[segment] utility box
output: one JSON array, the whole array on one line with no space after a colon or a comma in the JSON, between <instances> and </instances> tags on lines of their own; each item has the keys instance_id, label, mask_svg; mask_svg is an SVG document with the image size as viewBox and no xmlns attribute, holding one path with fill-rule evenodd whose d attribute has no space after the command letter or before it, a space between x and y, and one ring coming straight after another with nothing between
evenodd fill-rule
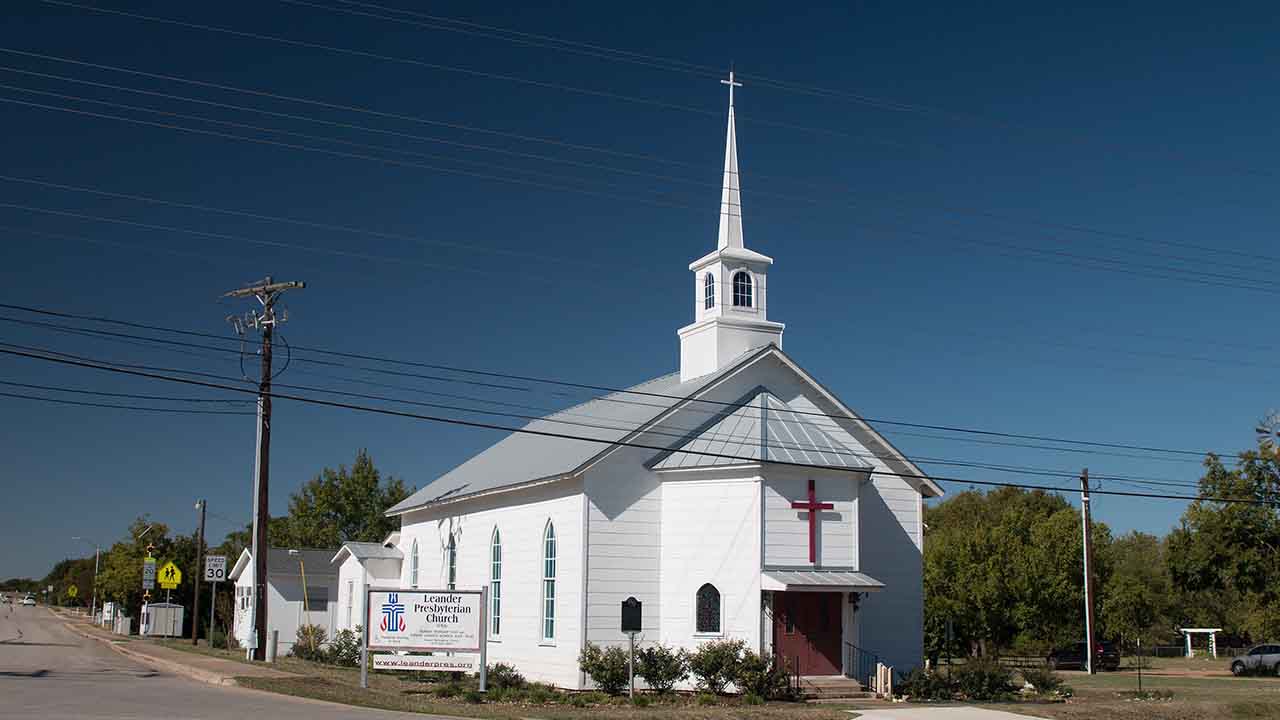
<instances>
[{"instance_id":1,"label":"utility box","mask_svg":"<svg viewBox=\"0 0 1280 720\"><path fill-rule=\"evenodd\" d=\"M132 618L124 615L123 613L117 613L114 623L114 631L116 634L128 636L132 631Z\"/></svg>"},{"instance_id":2,"label":"utility box","mask_svg":"<svg viewBox=\"0 0 1280 720\"><path fill-rule=\"evenodd\" d=\"M110 628L114 626L115 616L117 607L115 602L106 602L102 605L100 622L101 626Z\"/></svg>"},{"instance_id":3,"label":"utility box","mask_svg":"<svg viewBox=\"0 0 1280 720\"><path fill-rule=\"evenodd\" d=\"M158 637L175 637L181 635L183 627L184 609L182 605L170 603L151 603L143 605L142 617L139 634L143 636Z\"/></svg>"}]
</instances>

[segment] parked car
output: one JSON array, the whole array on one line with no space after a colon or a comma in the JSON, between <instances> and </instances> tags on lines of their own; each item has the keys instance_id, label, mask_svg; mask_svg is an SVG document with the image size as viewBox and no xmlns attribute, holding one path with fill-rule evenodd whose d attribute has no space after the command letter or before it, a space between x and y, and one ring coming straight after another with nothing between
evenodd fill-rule
<instances>
[{"instance_id":1,"label":"parked car","mask_svg":"<svg viewBox=\"0 0 1280 720\"><path fill-rule=\"evenodd\" d=\"M1270 672L1280 675L1280 644L1261 644L1250 649L1246 654L1233 659L1230 668L1233 675L1240 676L1247 673Z\"/></svg>"},{"instance_id":2,"label":"parked car","mask_svg":"<svg viewBox=\"0 0 1280 720\"><path fill-rule=\"evenodd\" d=\"M24 597L20 604L24 606L34 606L37 604L33 596Z\"/></svg>"},{"instance_id":3,"label":"parked car","mask_svg":"<svg viewBox=\"0 0 1280 720\"><path fill-rule=\"evenodd\" d=\"M1085 669L1086 663L1086 643L1082 641L1054 649L1047 657L1046 662L1052 669ZM1095 646L1095 657L1098 670L1111 671L1119 670L1120 665L1120 654L1117 645L1113 642L1102 641Z\"/></svg>"}]
</instances>

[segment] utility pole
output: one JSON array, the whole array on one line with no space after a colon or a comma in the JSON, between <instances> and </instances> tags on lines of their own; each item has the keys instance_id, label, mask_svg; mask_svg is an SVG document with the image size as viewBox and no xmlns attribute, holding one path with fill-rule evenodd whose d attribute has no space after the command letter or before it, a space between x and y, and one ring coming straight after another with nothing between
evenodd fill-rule
<instances>
[{"instance_id":1,"label":"utility pole","mask_svg":"<svg viewBox=\"0 0 1280 720\"><path fill-rule=\"evenodd\" d=\"M1094 600L1092 572L1091 533L1091 520L1088 469L1084 468L1080 476L1081 486L1081 509L1083 540L1083 554L1086 648L1087 669L1091 675L1096 673L1095 658L1094 614Z\"/></svg>"},{"instance_id":2,"label":"utility pole","mask_svg":"<svg viewBox=\"0 0 1280 720\"><path fill-rule=\"evenodd\" d=\"M206 500L199 500L195 506L200 512L199 523L196 544L197 551L195 567L193 571L194 578L194 596L192 614L192 646L198 646L198 628L200 601L200 583L202 571L202 563L204 543L205 513ZM210 641L212 638L212 626L209 630ZM214 603L212 597L210 603Z\"/></svg>"},{"instance_id":3,"label":"utility pole","mask_svg":"<svg viewBox=\"0 0 1280 720\"><path fill-rule=\"evenodd\" d=\"M269 471L272 363L272 342L275 325L287 319L287 312L276 318L275 304L284 290L305 288L305 283L293 281L277 283L268 275L263 281L226 293L223 297L257 299L262 309L248 311L244 317L232 316L228 318L242 337L250 326L262 334L261 369L257 407L258 418L254 480L254 497L252 552L254 564L253 586L254 590L251 611L253 630L250 641L253 659L261 661L266 659L267 632L267 528L269 520Z\"/></svg>"}]
</instances>

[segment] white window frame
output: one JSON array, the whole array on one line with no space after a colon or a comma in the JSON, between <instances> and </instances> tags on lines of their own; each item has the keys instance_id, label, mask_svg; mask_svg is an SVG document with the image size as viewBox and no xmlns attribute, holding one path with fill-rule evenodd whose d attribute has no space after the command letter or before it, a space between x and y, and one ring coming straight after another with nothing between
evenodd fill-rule
<instances>
[{"instance_id":1,"label":"white window frame","mask_svg":"<svg viewBox=\"0 0 1280 720\"><path fill-rule=\"evenodd\" d=\"M445 564L447 587L446 589L451 590L456 589L457 570L457 551L456 536L451 532L445 551Z\"/></svg>"},{"instance_id":2,"label":"white window frame","mask_svg":"<svg viewBox=\"0 0 1280 720\"><path fill-rule=\"evenodd\" d=\"M355 598L355 580L348 580L347 584L348 594L348 598L346 618L346 629L353 629L352 621L353 615L353 609Z\"/></svg>"},{"instance_id":3,"label":"white window frame","mask_svg":"<svg viewBox=\"0 0 1280 720\"><path fill-rule=\"evenodd\" d=\"M756 298L756 284L754 274L748 270L744 269L739 269L732 272L730 276L731 307L736 309L749 311L755 309L757 305ZM747 304L738 304L738 298L737 285L736 281L739 275L746 277L747 291Z\"/></svg>"},{"instance_id":4,"label":"white window frame","mask_svg":"<svg viewBox=\"0 0 1280 720\"><path fill-rule=\"evenodd\" d=\"M501 537L498 527L495 526L491 535L490 558L490 576L489 595L490 609L489 634L492 639L499 639L501 635L502 565L503 561Z\"/></svg>"},{"instance_id":5,"label":"white window frame","mask_svg":"<svg viewBox=\"0 0 1280 720\"><path fill-rule=\"evenodd\" d=\"M558 553L557 541L552 520L547 520L542 538L542 550L540 554L542 574L541 610L540 615L541 639L544 644L553 644L555 640L556 620L556 577Z\"/></svg>"},{"instance_id":6,"label":"white window frame","mask_svg":"<svg viewBox=\"0 0 1280 720\"><path fill-rule=\"evenodd\" d=\"M416 537L412 543L411 547L410 568L410 574L409 579L411 588L417 588L419 583L419 573L420 569L419 554L419 546Z\"/></svg>"},{"instance_id":7,"label":"white window frame","mask_svg":"<svg viewBox=\"0 0 1280 720\"><path fill-rule=\"evenodd\" d=\"M720 591L718 586L711 582L704 582L697 587L694 592L693 614L694 628L694 636L701 638L714 638L723 637L725 625L724 618L724 593ZM715 590L719 598L718 609L718 630L713 632L698 631L698 617L699 613L698 602L698 595L702 588L708 586Z\"/></svg>"},{"instance_id":8,"label":"white window frame","mask_svg":"<svg viewBox=\"0 0 1280 720\"><path fill-rule=\"evenodd\" d=\"M703 310L709 310L714 309L716 300L715 281L713 273L709 271L704 274L703 285Z\"/></svg>"}]
</instances>

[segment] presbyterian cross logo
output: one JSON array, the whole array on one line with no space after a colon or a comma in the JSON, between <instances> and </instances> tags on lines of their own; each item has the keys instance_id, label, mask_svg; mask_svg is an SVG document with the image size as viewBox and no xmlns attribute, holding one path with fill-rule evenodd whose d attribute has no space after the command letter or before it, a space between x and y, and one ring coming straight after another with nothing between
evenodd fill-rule
<instances>
[{"instance_id":1,"label":"presbyterian cross logo","mask_svg":"<svg viewBox=\"0 0 1280 720\"><path fill-rule=\"evenodd\" d=\"M405 605L399 602L397 593L390 593L386 602L382 604L380 629L385 632L404 632L406 625L404 617Z\"/></svg>"}]
</instances>

